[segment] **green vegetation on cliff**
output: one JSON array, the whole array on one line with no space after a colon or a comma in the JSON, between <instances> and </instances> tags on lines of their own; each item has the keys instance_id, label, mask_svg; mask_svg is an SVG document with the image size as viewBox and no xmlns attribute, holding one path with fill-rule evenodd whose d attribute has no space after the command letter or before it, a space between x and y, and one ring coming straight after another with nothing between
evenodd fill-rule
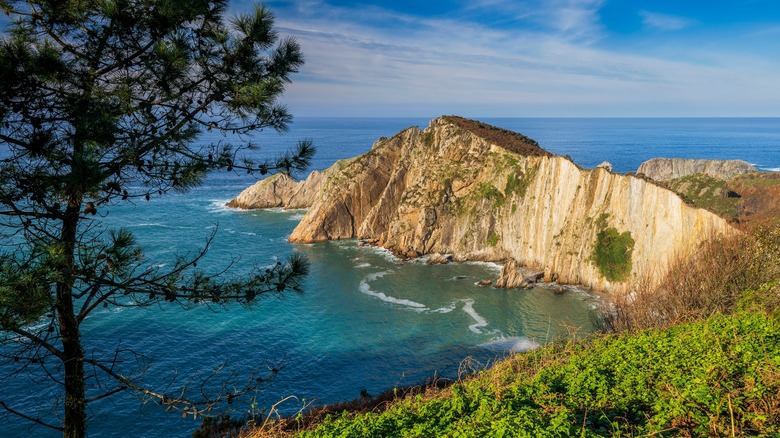
<instances>
[{"instance_id":1,"label":"green vegetation on cliff","mask_svg":"<svg viewBox=\"0 0 780 438\"><path fill-rule=\"evenodd\" d=\"M728 196L727 181L712 177L706 174L695 174L665 182L666 186L677 193L687 202L697 207L709 210L727 219L733 220L738 214L739 198Z\"/></svg>"},{"instance_id":2,"label":"green vegetation on cliff","mask_svg":"<svg viewBox=\"0 0 780 438\"><path fill-rule=\"evenodd\" d=\"M505 192L506 196L510 197L517 194L521 197L524 197L528 188L534 180L538 167L531 167L525 175L521 172L517 173L510 173L507 177Z\"/></svg>"},{"instance_id":3,"label":"green vegetation on cliff","mask_svg":"<svg viewBox=\"0 0 780 438\"><path fill-rule=\"evenodd\" d=\"M681 198L691 205L711 211L730 221L759 223L768 219L777 223L780 218L780 172L754 172L735 176L725 181L703 174L696 174L663 182L661 184L678 194Z\"/></svg>"},{"instance_id":4,"label":"green vegetation on cliff","mask_svg":"<svg viewBox=\"0 0 780 438\"><path fill-rule=\"evenodd\" d=\"M614 227L606 227L607 214L603 214L597 221L597 225L600 229L597 235L597 239L593 246L592 259L593 263L598 267L601 274L610 281L624 281L630 276L632 265L631 258L635 242L628 231L621 233Z\"/></svg>"}]
</instances>

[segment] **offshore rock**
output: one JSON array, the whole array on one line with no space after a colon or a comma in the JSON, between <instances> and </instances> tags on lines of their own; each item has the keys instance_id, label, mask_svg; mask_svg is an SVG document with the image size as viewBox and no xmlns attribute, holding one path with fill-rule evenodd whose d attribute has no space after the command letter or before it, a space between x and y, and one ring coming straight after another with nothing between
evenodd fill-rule
<instances>
[{"instance_id":1,"label":"offshore rock","mask_svg":"<svg viewBox=\"0 0 780 438\"><path fill-rule=\"evenodd\" d=\"M452 262L452 256L438 253L434 253L427 258L426 263L431 265L440 264L447 264Z\"/></svg>"},{"instance_id":2,"label":"offshore rock","mask_svg":"<svg viewBox=\"0 0 780 438\"><path fill-rule=\"evenodd\" d=\"M695 159L667 158L654 158L642 163L637 170L637 174L644 174L645 176L657 181L665 181L684 177L690 175L703 173L715 178L723 180L727 180L737 175L754 172L758 172L756 168L747 162L740 160L717 160Z\"/></svg>"},{"instance_id":3,"label":"offshore rock","mask_svg":"<svg viewBox=\"0 0 780 438\"><path fill-rule=\"evenodd\" d=\"M322 172L314 171L303 181L297 182L285 174L276 174L261 180L243 191L234 199L228 202L226 206L234 208L247 209L277 208L292 209L308 208L313 202L315 197L319 192L324 176Z\"/></svg>"},{"instance_id":4,"label":"offshore rock","mask_svg":"<svg viewBox=\"0 0 780 438\"><path fill-rule=\"evenodd\" d=\"M499 278L494 284L495 287L500 288L519 288L525 285L524 277L523 273L515 260L508 260L502 267Z\"/></svg>"},{"instance_id":5,"label":"offshore rock","mask_svg":"<svg viewBox=\"0 0 780 438\"><path fill-rule=\"evenodd\" d=\"M312 242L350 238L367 239L404 257L436 253L452 255L454 260L507 262L507 266L524 266L561 283L578 284L604 291L627 292L638 282L657 281L667 272L670 261L695 251L698 243L714 234L732 230L725 220L710 212L687 205L671 191L637 177L614 174L602 168L584 170L566 158L550 154L531 139L512 132L458 117L446 116L433 120L427 129L409 128L388 139L377 140L370 152L330 168L312 205L288 240L295 242ZM629 234L634 241L630 256L630 273L619 280L607 278L592 260L597 237L607 227ZM512 287L525 279L508 268L498 284Z\"/></svg>"}]
</instances>

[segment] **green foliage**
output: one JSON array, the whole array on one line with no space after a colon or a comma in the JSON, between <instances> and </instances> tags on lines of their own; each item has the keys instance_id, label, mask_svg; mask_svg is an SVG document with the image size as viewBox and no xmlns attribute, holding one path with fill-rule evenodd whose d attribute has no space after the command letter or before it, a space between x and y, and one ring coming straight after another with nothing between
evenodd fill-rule
<instances>
[{"instance_id":1,"label":"green foliage","mask_svg":"<svg viewBox=\"0 0 780 438\"><path fill-rule=\"evenodd\" d=\"M504 192L506 197L510 197L517 193L520 197L524 197L528 188L535 178L537 171L537 167L531 167L525 175L519 171L516 173L510 173L507 177L506 187Z\"/></svg>"},{"instance_id":2,"label":"green foliage","mask_svg":"<svg viewBox=\"0 0 780 438\"><path fill-rule=\"evenodd\" d=\"M599 272L606 278L611 281L624 281L630 276L632 265L631 258L635 242L628 231L621 233L614 227L606 227L607 214L603 214L596 220L596 225L601 228L597 235L596 241L593 246L592 257L593 263L599 268Z\"/></svg>"},{"instance_id":3,"label":"green foliage","mask_svg":"<svg viewBox=\"0 0 780 438\"><path fill-rule=\"evenodd\" d=\"M527 188L527 184L522 177L518 178L516 174L512 173L507 176L505 192L506 196L508 197L516 193L520 194L520 196L524 196L525 192Z\"/></svg>"},{"instance_id":4,"label":"green foliage","mask_svg":"<svg viewBox=\"0 0 780 438\"><path fill-rule=\"evenodd\" d=\"M434 134L435 133L432 130L424 132L422 137L424 145L428 147L432 146L435 139Z\"/></svg>"},{"instance_id":5,"label":"green foliage","mask_svg":"<svg viewBox=\"0 0 780 438\"><path fill-rule=\"evenodd\" d=\"M487 243L492 247L496 247L498 244L500 240L500 238L499 234L494 231L490 233L487 239Z\"/></svg>"},{"instance_id":6,"label":"green foliage","mask_svg":"<svg viewBox=\"0 0 780 438\"><path fill-rule=\"evenodd\" d=\"M716 316L704 321L678 326L661 331L651 330L638 333L595 337L582 341L557 344L512 358L438 393L399 400L384 411L358 415L331 416L316 429L302 434L306 436L329 437L432 436L472 437L535 436L634 436L638 435L713 436L775 435L780 433L780 415L777 411L780 395L780 323L758 314L740 314L732 317Z\"/></svg>"},{"instance_id":7,"label":"green foliage","mask_svg":"<svg viewBox=\"0 0 780 438\"><path fill-rule=\"evenodd\" d=\"M740 296L736 308L741 311L745 311L764 312L776 319L780 320L780 280L776 280L766 283L755 289L746 290Z\"/></svg>"},{"instance_id":8,"label":"green foliage","mask_svg":"<svg viewBox=\"0 0 780 438\"><path fill-rule=\"evenodd\" d=\"M744 185L759 188L771 188L780 186L780 175L776 172L756 172L752 173L735 176L732 180Z\"/></svg>"},{"instance_id":9,"label":"green foliage","mask_svg":"<svg viewBox=\"0 0 780 438\"><path fill-rule=\"evenodd\" d=\"M602 321L610 330L619 331L649 328L662 328L670 325L704 318L714 314L724 313L729 314L739 310L759 310L771 313L780 308L780 290L771 287L780 277L780 224L767 227L745 228L743 232L714 236L702 242L690 254L672 260L668 272L658 285L639 284L630 297L615 296L608 311L603 312Z\"/></svg>"},{"instance_id":10,"label":"green foliage","mask_svg":"<svg viewBox=\"0 0 780 438\"><path fill-rule=\"evenodd\" d=\"M474 193L474 198L482 200L486 200L490 203L493 208L499 208L503 206L506 202L506 196L491 183L489 182L483 182L479 187Z\"/></svg>"},{"instance_id":11,"label":"green foliage","mask_svg":"<svg viewBox=\"0 0 780 438\"><path fill-rule=\"evenodd\" d=\"M666 182L665 185L677 193L687 202L697 207L706 209L727 218L732 218L738 216L738 209L740 201L738 198L730 198L726 195L728 190L726 181L712 177L706 174L694 174Z\"/></svg>"},{"instance_id":12,"label":"green foliage","mask_svg":"<svg viewBox=\"0 0 780 438\"><path fill-rule=\"evenodd\" d=\"M34 266L19 266L19 260L3 254L0 258L0 277L2 281L0 285L0 330L13 332L27 325L35 323L53 304L53 298L49 288L51 274L49 268L45 264Z\"/></svg>"},{"instance_id":13,"label":"green foliage","mask_svg":"<svg viewBox=\"0 0 780 438\"><path fill-rule=\"evenodd\" d=\"M146 261L129 230L111 230L100 219L114 206L196 187L213 169L264 174L305 169L315 152L310 141L302 141L292 152L259 162L243 152L257 147L244 140L265 127L284 133L292 117L278 99L304 61L298 43L292 38L280 38L274 28L274 16L265 6L257 5L252 13L226 18L227 0L157 1L31 1L5 0L0 7L7 16L0 42L0 183L0 241L0 320L2 356L17 369L0 378L41 382L41 375L50 377L46 390L51 411L39 405L28 415L12 408L21 400L2 400L2 407L40 425L46 425L36 412L61 420L65 436L86 435L87 403L123 391L135 391L167 407L195 417L255 386L225 384L232 390L192 402L183 390L174 398L141 386L126 376L135 376L136 356L125 348L101 351L83 347L81 326L95 309L198 302L247 304L260 295L299 288L309 265L297 256L241 280L209 275L196 267L213 237L205 236L206 247L165 266ZM235 135L235 142L206 143L197 141L206 130Z\"/></svg>"}]
</instances>

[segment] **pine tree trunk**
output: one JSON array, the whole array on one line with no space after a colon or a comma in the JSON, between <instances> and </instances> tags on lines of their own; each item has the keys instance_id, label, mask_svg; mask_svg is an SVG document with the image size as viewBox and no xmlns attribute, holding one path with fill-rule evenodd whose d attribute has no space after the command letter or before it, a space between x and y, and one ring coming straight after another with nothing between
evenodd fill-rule
<instances>
[{"instance_id":1,"label":"pine tree trunk","mask_svg":"<svg viewBox=\"0 0 780 438\"><path fill-rule=\"evenodd\" d=\"M71 294L67 292L61 295L66 299L58 306L59 322L62 339L65 377L64 382L65 395L64 418L64 438L80 438L85 436L87 427L86 418L86 401L83 357L84 353L81 345L79 328L74 314Z\"/></svg>"},{"instance_id":2,"label":"pine tree trunk","mask_svg":"<svg viewBox=\"0 0 780 438\"><path fill-rule=\"evenodd\" d=\"M75 265L75 246L77 238L77 230L82 199L79 193L71 193L62 226L61 242L64 246L64 255L60 269L62 280L57 285L57 297L56 306L61 339L63 349L65 402L64 408L63 437L68 438L81 438L85 436L87 428L84 364L84 353L81 343L80 327L74 311L73 294L74 279L73 272Z\"/></svg>"}]
</instances>

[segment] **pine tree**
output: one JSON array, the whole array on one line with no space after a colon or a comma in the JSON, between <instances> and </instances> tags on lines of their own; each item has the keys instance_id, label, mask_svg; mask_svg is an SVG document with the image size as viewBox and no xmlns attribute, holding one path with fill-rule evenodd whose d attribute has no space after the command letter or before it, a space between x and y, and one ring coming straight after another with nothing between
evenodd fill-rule
<instances>
[{"instance_id":1,"label":"pine tree","mask_svg":"<svg viewBox=\"0 0 780 438\"><path fill-rule=\"evenodd\" d=\"M121 391L135 391L167 408L195 415L252 388L252 384L199 401L157 392L131 379L112 351L103 357L85 356L80 327L96 308L198 302L248 304L260 295L299 288L309 266L303 258L292 256L285 262L240 280L208 275L196 268L207 247L190 258L180 257L172 267L159 268L145 259L130 230L108 228L98 219L114 205L144 202L172 191L185 191L198 185L212 169L262 174L305 169L315 149L306 140L288 155L258 162L244 158L251 142L208 144L197 141L204 131L218 130L242 138L264 128L285 131L292 118L277 100L304 61L298 44L292 38L280 38L274 27L274 15L263 5L257 5L252 13L227 19L227 2L199 0L74 0L20 1L0 0L0 7L8 18L0 43L0 246L0 358L21 372L37 366L62 387L61 425L18 410L11 400L0 400L0 406L41 426L62 430L66 437L83 437L87 429L86 404Z\"/></svg>"}]
</instances>

